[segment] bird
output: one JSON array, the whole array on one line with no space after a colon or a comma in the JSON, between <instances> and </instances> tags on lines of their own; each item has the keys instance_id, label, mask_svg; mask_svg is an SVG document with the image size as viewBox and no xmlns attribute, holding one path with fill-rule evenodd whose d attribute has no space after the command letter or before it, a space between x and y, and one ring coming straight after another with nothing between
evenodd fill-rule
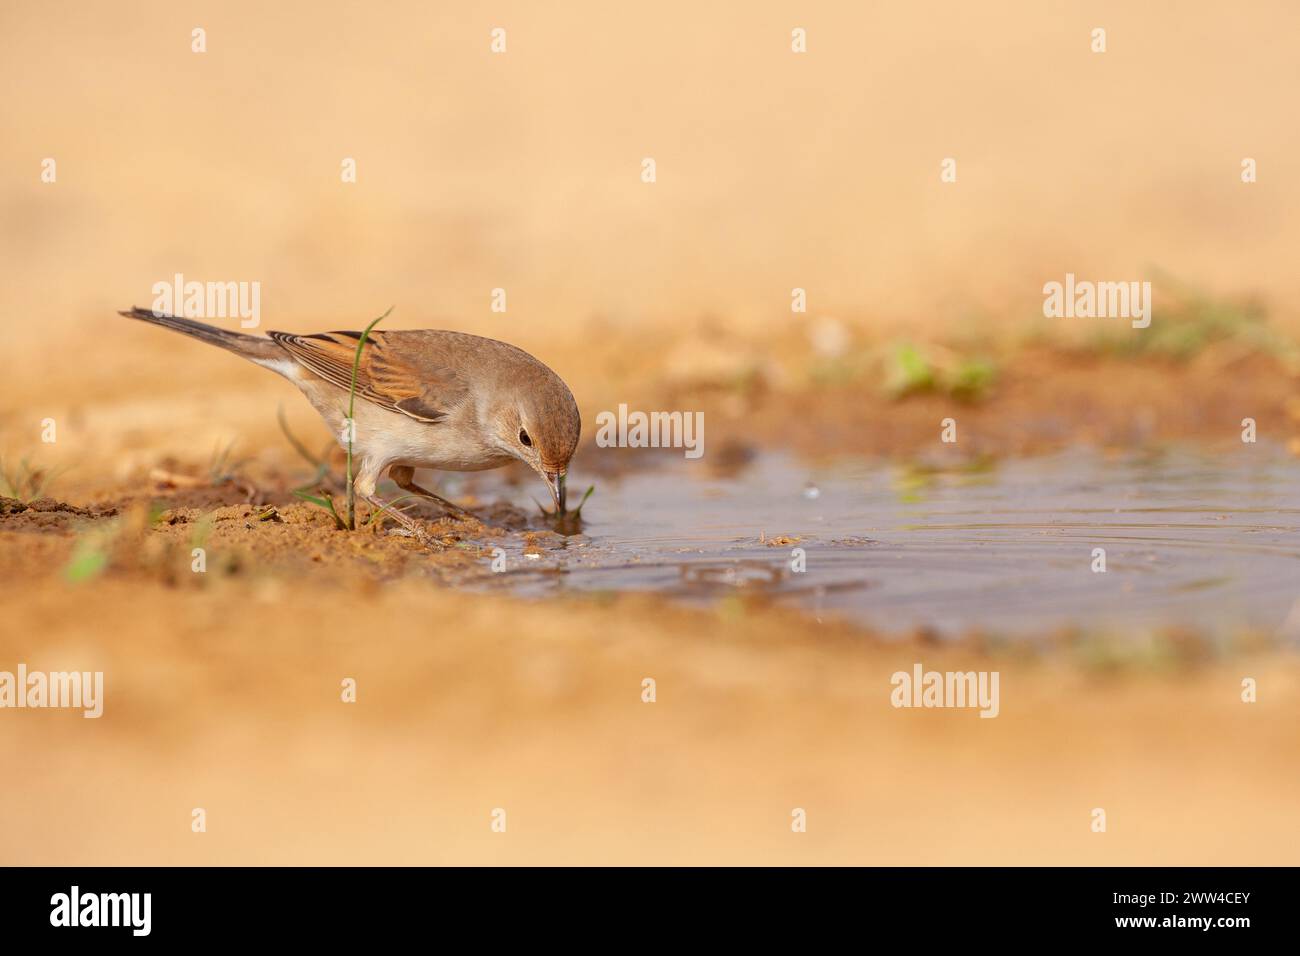
<instances>
[{"instance_id":1,"label":"bird","mask_svg":"<svg viewBox=\"0 0 1300 956\"><path fill-rule=\"evenodd\" d=\"M368 331L356 370L354 415L348 423L354 361L363 333L349 330L302 335L268 330L268 337L234 332L188 318L135 307L118 314L169 329L228 350L291 381L307 398L344 448L350 436L358 467L354 482L357 493L377 507L388 507L374 495L384 471L405 492L434 501L446 511L463 515L465 511L413 482L415 468L465 472L498 468L518 459L544 479L559 515L565 514L567 472L581 435L579 408L568 386L554 371L528 353L508 343L463 332L433 329Z\"/></svg>"}]
</instances>

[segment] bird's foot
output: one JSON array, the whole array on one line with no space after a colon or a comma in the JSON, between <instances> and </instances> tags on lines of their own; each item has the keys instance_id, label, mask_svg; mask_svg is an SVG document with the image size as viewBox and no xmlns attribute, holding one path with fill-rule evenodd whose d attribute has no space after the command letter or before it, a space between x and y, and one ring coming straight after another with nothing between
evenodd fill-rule
<instances>
[{"instance_id":1,"label":"bird's foot","mask_svg":"<svg viewBox=\"0 0 1300 956\"><path fill-rule=\"evenodd\" d=\"M473 518L472 514L466 510L417 484L413 481L414 469L407 466L394 466L389 471L389 475L399 488L411 495L431 501L441 508L444 515L459 518Z\"/></svg>"},{"instance_id":2,"label":"bird's foot","mask_svg":"<svg viewBox=\"0 0 1300 956\"><path fill-rule=\"evenodd\" d=\"M474 517L469 511L437 495L416 486L409 490L410 493L435 504L443 510L444 515L463 519Z\"/></svg>"},{"instance_id":3,"label":"bird's foot","mask_svg":"<svg viewBox=\"0 0 1300 956\"><path fill-rule=\"evenodd\" d=\"M378 498L374 496L365 496L365 500L376 510L369 520L373 521L382 515L390 516L421 544L427 547L432 546L434 542L420 522Z\"/></svg>"}]
</instances>

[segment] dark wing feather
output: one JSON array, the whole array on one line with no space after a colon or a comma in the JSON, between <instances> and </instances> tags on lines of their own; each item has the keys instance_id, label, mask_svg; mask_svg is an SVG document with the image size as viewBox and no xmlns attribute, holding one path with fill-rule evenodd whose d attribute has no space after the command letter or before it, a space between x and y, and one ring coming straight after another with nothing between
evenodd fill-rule
<instances>
[{"instance_id":1,"label":"dark wing feather","mask_svg":"<svg viewBox=\"0 0 1300 956\"><path fill-rule=\"evenodd\" d=\"M417 352L393 348L393 336L402 333L374 332L368 336L357 371L356 394L365 400L423 422L436 422L446 417L452 407L461 401L466 391L466 384L452 368L420 362ZM302 366L347 392L351 386L353 362L361 333L353 331L300 335L271 331L268 335ZM409 357L398 357L404 351Z\"/></svg>"}]
</instances>

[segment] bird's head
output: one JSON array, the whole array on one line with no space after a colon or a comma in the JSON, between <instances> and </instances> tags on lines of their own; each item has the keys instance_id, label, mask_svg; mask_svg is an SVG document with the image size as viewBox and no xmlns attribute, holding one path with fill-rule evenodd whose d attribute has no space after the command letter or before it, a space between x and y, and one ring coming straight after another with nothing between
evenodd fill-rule
<instances>
[{"instance_id":1,"label":"bird's head","mask_svg":"<svg viewBox=\"0 0 1300 956\"><path fill-rule=\"evenodd\" d=\"M498 405L494 418L494 435L499 449L530 466L546 482L559 513L566 511L566 477L569 464L579 441L581 422L577 405L569 389L557 375L542 366L536 374L513 383L507 397Z\"/></svg>"}]
</instances>

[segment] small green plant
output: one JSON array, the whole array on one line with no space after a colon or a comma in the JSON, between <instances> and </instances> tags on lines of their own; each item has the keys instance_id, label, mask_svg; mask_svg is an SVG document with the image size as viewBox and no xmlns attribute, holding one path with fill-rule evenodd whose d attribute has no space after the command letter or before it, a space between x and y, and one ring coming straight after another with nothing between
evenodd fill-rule
<instances>
[{"instance_id":1,"label":"small green plant","mask_svg":"<svg viewBox=\"0 0 1300 956\"><path fill-rule=\"evenodd\" d=\"M293 489L292 493L300 499L308 502L328 511L334 520L338 530L347 530L347 526L335 507L331 496L325 490L320 490L320 494L312 494L309 489L313 486L308 485L302 488Z\"/></svg>"},{"instance_id":2,"label":"small green plant","mask_svg":"<svg viewBox=\"0 0 1300 956\"><path fill-rule=\"evenodd\" d=\"M1161 270L1152 270L1158 289L1149 327L1133 329L1128 323L1099 325L1086 344L1091 350L1106 355L1125 358L1147 356L1179 362L1189 361L1212 346L1227 347L1233 352L1242 355L1258 353L1271 354L1287 359L1295 355L1295 344L1269 326L1265 308L1255 300L1218 298Z\"/></svg>"},{"instance_id":3,"label":"small green plant","mask_svg":"<svg viewBox=\"0 0 1300 956\"><path fill-rule=\"evenodd\" d=\"M343 530L345 526L333 503L331 495L326 489L326 485L333 485L328 466L324 461L311 455L300 441L290 431L281 406L276 413L281 430L292 447L309 463L317 469L313 478L304 485L291 490L295 497L313 504L329 512L335 522L337 529Z\"/></svg>"},{"instance_id":4,"label":"small green plant","mask_svg":"<svg viewBox=\"0 0 1300 956\"><path fill-rule=\"evenodd\" d=\"M594 485L590 485L585 492L576 509L573 509L572 513L576 518L580 518L582 509L587 501L594 492Z\"/></svg>"},{"instance_id":5,"label":"small green plant","mask_svg":"<svg viewBox=\"0 0 1300 956\"><path fill-rule=\"evenodd\" d=\"M120 529L120 521L114 521L106 528L88 531L78 537L68 564L64 568L63 575L66 580L72 583L80 583L97 577L108 567L110 548Z\"/></svg>"},{"instance_id":6,"label":"small green plant","mask_svg":"<svg viewBox=\"0 0 1300 956\"><path fill-rule=\"evenodd\" d=\"M566 535L577 534L581 529L581 513L584 506L595 490L594 485L590 485L583 495L576 508L562 512L557 510L549 511L539 503L535 501L544 518L555 523L555 528L558 533Z\"/></svg>"},{"instance_id":7,"label":"small green plant","mask_svg":"<svg viewBox=\"0 0 1300 956\"><path fill-rule=\"evenodd\" d=\"M319 456L313 455L299 439L294 435L290 429L281 403L277 410L277 421L282 432L291 447L310 465L316 470L316 475L307 485L312 486L324 484L336 490L341 484L331 471L326 461L333 444L327 444Z\"/></svg>"},{"instance_id":8,"label":"small green plant","mask_svg":"<svg viewBox=\"0 0 1300 956\"><path fill-rule=\"evenodd\" d=\"M887 372L885 387L890 394L896 397L932 389L936 383L936 370L925 354L916 346L910 343L901 343L895 347L890 359Z\"/></svg>"},{"instance_id":9,"label":"small green plant","mask_svg":"<svg viewBox=\"0 0 1300 956\"><path fill-rule=\"evenodd\" d=\"M348 431L346 485L346 525L348 530L355 530L355 498L353 464L353 441L355 434L355 423L354 416L356 385L362 351L370 333L376 325L390 314L394 307L390 307L386 312L373 320L363 331L357 344L352 367L347 418Z\"/></svg>"},{"instance_id":10,"label":"small green plant","mask_svg":"<svg viewBox=\"0 0 1300 956\"><path fill-rule=\"evenodd\" d=\"M317 476L308 484L293 490L295 496L328 511L333 518L339 530L356 530L356 514L353 463L354 453L353 442L355 433L354 418L356 389L360 363L364 347L373 328L394 310L391 306L387 311L370 322L360 336L354 353L349 390L349 399L346 415L348 441L346 447L347 457L344 494L345 500L344 515L340 515L334 503L332 495L323 487L329 475L328 466L322 461L311 456L302 444L293 437L288 428L281 408L278 417L281 429L297 452L309 462L317 466Z\"/></svg>"},{"instance_id":11,"label":"small green plant","mask_svg":"<svg viewBox=\"0 0 1300 956\"><path fill-rule=\"evenodd\" d=\"M208 475L210 483L215 486L226 482L235 480L239 471L251 459L232 460L232 453L236 443L232 441L223 446L217 445L214 449L208 465Z\"/></svg>"},{"instance_id":12,"label":"small green plant","mask_svg":"<svg viewBox=\"0 0 1300 956\"><path fill-rule=\"evenodd\" d=\"M900 398L913 394L928 392L939 392L960 400L971 401L983 399L997 378L997 366L989 360L966 356L936 345L921 346L910 342L903 342L896 345L886 360L885 390L891 397Z\"/></svg>"},{"instance_id":13,"label":"small green plant","mask_svg":"<svg viewBox=\"0 0 1300 956\"><path fill-rule=\"evenodd\" d=\"M93 578L102 572L107 565L108 561L106 552L93 546L79 546L74 554L65 570L65 578L71 582L78 583Z\"/></svg>"},{"instance_id":14,"label":"small green plant","mask_svg":"<svg viewBox=\"0 0 1300 956\"><path fill-rule=\"evenodd\" d=\"M974 358L963 358L947 379L947 387L950 394L959 399L968 400L976 400L983 397L991 387L996 377L996 368L991 362Z\"/></svg>"},{"instance_id":15,"label":"small green plant","mask_svg":"<svg viewBox=\"0 0 1300 956\"><path fill-rule=\"evenodd\" d=\"M58 469L51 471L31 467L25 457L15 469L11 470L5 466L4 460L0 458L0 496L21 500L25 504L44 496L55 480L62 472Z\"/></svg>"},{"instance_id":16,"label":"small green plant","mask_svg":"<svg viewBox=\"0 0 1300 956\"><path fill-rule=\"evenodd\" d=\"M333 503L332 497L326 487L337 487L323 456L319 458L312 455L306 448L292 433L283 412L283 405L277 409L277 419L282 432L290 444L301 457L316 468L316 474L307 484L291 490L295 497L316 505L329 512L333 518L339 530L343 530L345 526Z\"/></svg>"},{"instance_id":17,"label":"small green plant","mask_svg":"<svg viewBox=\"0 0 1300 956\"><path fill-rule=\"evenodd\" d=\"M201 516L198 521L194 522L191 533L191 547L205 547L215 524L215 513L210 512Z\"/></svg>"}]
</instances>

